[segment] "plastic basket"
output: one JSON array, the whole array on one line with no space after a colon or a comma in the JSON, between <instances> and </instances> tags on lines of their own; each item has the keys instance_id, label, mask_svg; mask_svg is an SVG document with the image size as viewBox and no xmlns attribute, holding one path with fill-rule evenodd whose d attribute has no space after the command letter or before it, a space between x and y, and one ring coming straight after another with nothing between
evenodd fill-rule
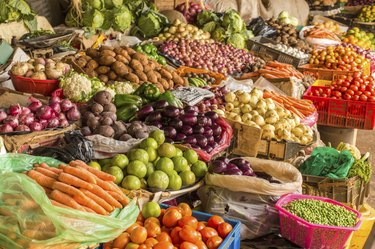
<instances>
[{"instance_id":1,"label":"plastic basket","mask_svg":"<svg viewBox=\"0 0 375 249\"><path fill-rule=\"evenodd\" d=\"M300 59L293 56L277 50L264 45L264 43L267 43L276 44L276 42L270 39L263 37L259 36L248 40L248 49L255 52L259 53L263 53L272 57L272 60L275 60L281 62L281 63L285 63L293 65L295 67L308 63L309 59L310 58Z\"/></svg>"},{"instance_id":2,"label":"plastic basket","mask_svg":"<svg viewBox=\"0 0 375 249\"><path fill-rule=\"evenodd\" d=\"M56 90L59 86L59 80L40 80L19 76L11 75L11 79L14 86L17 91L29 93L38 93L46 96L50 96L52 92Z\"/></svg>"},{"instance_id":3,"label":"plastic basket","mask_svg":"<svg viewBox=\"0 0 375 249\"><path fill-rule=\"evenodd\" d=\"M224 220L228 223L232 225L233 229L232 230L223 241L222 243L218 249L236 249L240 248L240 232L241 222L236 220L230 219L225 218ZM193 215L191 215L199 220L197 221L208 221L208 220L212 215L205 213L193 210ZM163 208L167 208L170 206L163 204L159 205Z\"/></svg>"},{"instance_id":4,"label":"plastic basket","mask_svg":"<svg viewBox=\"0 0 375 249\"><path fill-rule=\"evenodd\" d=\"M288 194L279 199L275 206L279 211L281 236L304 248L311 249L316 249L326 248L333 249L339 249L343 248L354 231L358 230L361 224L360 218L362 214L340 203L328 198L304 195L296 194ZM298 200L300 199L311 199L318 200L341 206L351 211L357 215L358 221L355 227L341 227L331 226L312 224L292 214L282 207L293 200Z\"/></svg>"},{"instance_id":5,"label":"plastic basket","mask_svg":"<svg viewBox=\"0 0 375 249\"><path fill-rule=\"evenodd\" d=\"M313 86L307 90L303 96L304 99L307 99L312 101L317 110L319 115L318 120L318 125L332 126L340 128L354 128L359 129L372 130L375 126L375 103L358 101L346 100L327 98L315 96L310 96L313 90L325 87Z\"/></svg>"}]
</instances>

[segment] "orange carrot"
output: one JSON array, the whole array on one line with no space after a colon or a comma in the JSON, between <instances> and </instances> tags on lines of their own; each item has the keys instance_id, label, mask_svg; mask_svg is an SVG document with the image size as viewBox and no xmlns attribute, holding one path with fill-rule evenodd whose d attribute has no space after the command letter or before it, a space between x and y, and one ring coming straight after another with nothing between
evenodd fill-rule
<instances>
[{"instance_id":1,"label":"orange carrot","mask_svg":"<svg viewBox=\"0 0 375 249\"><path fill-rule=\"evenodd\" d=\"M41 163L39 166L47 169L56 173L60 173L63 171L60 169L48 166L46 163Z\"/></svg>"},{"instance_id":2,"label":"orange carrot","mask_svg":"<svg viewBox=\"0 0 375 249\"><path fill-rule=\"evenodd\" d=\"M46 176L43 174L34 170L30 170L27 175L33 179L40 185L44 187L51 188L53 184L56 180L50 177Z\"/></svg>"},{"instance_id":3,"label":"orange carrot","mask_svg":"<svg viewBox=\"0 0 375 249\"><path fill-rule=\"evenodd\" d=\"M62 182L56 182L52 185L52 189L58 190L62 192L71 196L76 196L74 195L83 196L85 195L78 189L72 186Z\"/></svg>"},{"instance_id":4,"label":"orange carrot","mask_svg":"<svg viewBox=\"0 0 375 249\"><path fill-rule=\"evenodd\" d=\"M52 205L64 208L72 208L70 207L65 205L52 199L50 200L52 204Z\"/></svg>"},{"instance_id":5,"label":"orange carrot","mask_svg":"<svg viewBox=\"0 0 375 249\"><path fill-rule=\"evenodd\" d=\"M97 213L95 211L87 207L82 207L86 210L85 211L92 213Z\"/></svg>"},{"instance_id":6,"label":"orange carrot","mask_svg":"<svg viewBox=\"0 0 375 249\"><path fill-rule=\"evenodd\" d=\"M98 170L94 168L89 166L82 161L80 160L76 160L71 162L70 163L71 166L76 167L80 166L86 169L90 172L95 175L101 179L105 181L115 181L116 179L115 177L111 175L104 172Z\"/></svg>"},{"instance_id":7,"label":"orange carrot","mask_svg":"<svg viewBox=\"0 0 375 249\"><path fill-rule=\"evenodd\" d=\"M66 173L68 173L81 179L89 183L97 184L95 178L90 174L86 174L87 170L82 170L82 168L74 167L66 165L60 165L59 168L60 168Z\"/></svg>"},{"instance_id":8,"label":"orange carrot","mask_svg":"<svg viewBox=\"0 0 375 249\"><path fill-rule=\"evenodd\" d=\"M45 192L45 193L50 194L52 191L52 189L44 187L43 188Z\"/></svg>"},{"instance_id":9,"label":"orange carrot","mask_svg":"<svg viewBox=\"0 0 375 249\"><path fill-rule=\"evenodd\" d=\"M98 178L96 178L97 185L103 189L107 191L115 191L115 192L119 190L116 188L112 185L111 185L109 181L107 182L108 181L104 181Z\"/></svg>"},{"instance_id":10,"label":"orange carrot","mask_svg":"<svg viewBox=\"0 0 375 249\"><path fill-rule=\"evenodd\" d=\"M72 198L79 204L85 207L87 207L91 209L95 212L99 214L104 215L108 214L108 213L105 209L100 206L90 198L86 196L82 197L77 195Z\"/></svg>"},{"instance_id":11,"label":"orange carrot","mask_svg":"<svg viewBox=\"0 0 375 249\"><path fill-rule=\"evenodd\" d=\"M107 202L111 205L117 208L122 208L122 207L121 203L116 200L109 194L100 187L96 185L93 185L93 188L89 190L91 192L95 194L106 201Z\"/></svg>"},{"instance_id":12,"label":"orange carrot","mask_svg":"<svg viewBox=\"0 0 375 249\"><path fill-rule=\"evenodd\" d=\"M84 208L73 199L73 198L66 194L58 190L53 190L51 194L52 199L65 205L73 208L77 210L84 211Z\"/></svg>"},{"instance_id":13,"label":"orange carrot","mask_svg":"<svg viewBox=\"0 0 375 249\"><path fill-rule=\"evenodd\" d=\"M114 210L113 206L112 206L107 202L103 199L89 191L81 188L80 190L88 197L95 201L96 203L102 207L107 211L110 212Z\"/></svg>"},{"instance_id":14,"label":"orange carrot","mask_svg":"<svg viewBox=\"0 0 375 249\"><path fill-rule=\"evenodd\" d=\"M58 178L58 174L56 173L54 173L54 172L42 167L36 167L33 169L49 177L56 179Z\"/></svg>"},{"instance_id":15,"label":"orange carrot","mask_svg":"<svg viewBox=\"0 0 375 249\"><path fill-rule=\"evenodd\" d=\"M60 173L58 179L60 181L65 183L79 188L92 189L94 185L93 185L82 180L77 177L74 176L66 173Z\"/></svg>"},{"instance_id":16,"label":"orange carrot","mask_svg":"<svg viewBox=\"0 0 375 249\"><path fill-rule=\"evenodd\" d=\"M119 193L112 191L107 191L111 196L117 200L124 206L128 205L129 204L129 200L128 197L127 197L124 195L120 195Z\"/></svg>"}]
</instances>

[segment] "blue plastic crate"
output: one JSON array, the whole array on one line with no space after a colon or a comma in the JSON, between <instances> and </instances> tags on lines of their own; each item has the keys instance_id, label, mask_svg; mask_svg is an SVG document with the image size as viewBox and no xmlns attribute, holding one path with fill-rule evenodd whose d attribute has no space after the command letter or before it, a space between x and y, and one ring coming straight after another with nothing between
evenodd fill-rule
<instances>
[{"instance_id":1,"label":"blue plastic crate","mask_svg":"<svg viewBox=\"0 0 375 249\"><path fill-rule=\"evenodd\" d=\"M241 222L236 220L224 218L225 221L232 225L233 229L229 235L227 236L218 249L239 249L240 247L240 232ZM211 216L213 216L213 215L193 210L193 217L197 218L199 222L200 221L208 221ZM168 208L169 206L163 204L159 205L163 208Z\"/></svg>"}]
</instances>

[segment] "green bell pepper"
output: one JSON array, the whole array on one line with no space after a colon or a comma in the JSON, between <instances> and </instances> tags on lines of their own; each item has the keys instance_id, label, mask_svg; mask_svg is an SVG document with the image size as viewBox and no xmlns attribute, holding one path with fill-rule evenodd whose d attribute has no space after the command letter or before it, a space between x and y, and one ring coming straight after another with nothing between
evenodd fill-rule
<instances>
[{"instance_id":1,"label":"green bell pepper","mask_svg":"<svg viewBox=\"0 0 375 249\"><path fill-rule=\"evenodd\" d=\"M144 89L145 89L147 84L145 83L141 85L135 90L136 91L132 94L139 96L143 96Z\"/></svg>"},{"instance_id":2,"label":"green bell pepper","mask_svg":"<svg viewBox=\"0 0 375 249\"><path fill-rule=\"evenodd\" d=\"M162 65L166 65L166 59L162 56L158 56L157 61L158 63Z\"/></svg>"},{"instance_id":3,"label":"green bell pepper","mask_svg":"<svg viewBox=\"0 0 375 249\"><path fill-rule=\"evenodd\" d=\"M127 122L134 118L136 114L139 109L135 104L126 104L117 109L116 116L117 114L117 119L122 121Z\"/></svg>"},{"instance_id":4,"label":"green bell pepper","mask_svg":"<svg viewBox=\"0 0 375 249\"><path fill-rule=\"evenodd\" d=\"M143 91L143 96L149 100L156 100L160 95L160 91L156 85L152 84L144 84L146 85Z\"/></svg>"},{"instance_id":5,"label":"green bell pepper","mask_svg":"<svg viewBox=\"0 0 375 249\"><path fill-rule=\"evenodd\" d=\"M143 47L144 52L148 54L151 54L154 50L155 47L151 44L145 44Z\"/></svg>"},{"instance_id":6,"label":"green bell pepper","mask_svg":"<svg viewBox=\"0 0 375 249\"><path fill-rule=\"evenodd\" d=\"M166 91L166 92L160 95L158 99L159 100L163 100L167 101L170 105L180 108L183 108L183 103L177 98L173 95L171 91Z\"/></svg>"},{"instance_id":7,"label":"green bell pepper","mask_svg":"<svg viewBox=\"0 0 375 249\"><path fill-rule=\"evenodd\" d=\"M116 94L115 96L114 103L117 108L121 108L123 106L128 104L132 104L138 107L141 107L143 103L143 102L142 98L136 95L130 94Z\"/></svg>"},{"instance_id":8,"label":"green bell pepper","mask_svg":"<svg viewBox=\"0 0 375 249\"><path fill-rule=\"evenodd\" d=\"M138 45L137 44L134 48L135 51L144 53L144 51L142 47L143 46Z\"/></svg>"}]
</instances>

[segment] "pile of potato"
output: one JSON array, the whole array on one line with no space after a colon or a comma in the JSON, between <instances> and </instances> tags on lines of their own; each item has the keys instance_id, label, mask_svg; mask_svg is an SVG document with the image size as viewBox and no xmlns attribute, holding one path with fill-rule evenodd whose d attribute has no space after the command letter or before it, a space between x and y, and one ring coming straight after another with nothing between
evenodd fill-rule
<instances>
[{"instance_id":1,"label":"pile of potato","mask_svg":"<svg viewBox=\"0 0 375 249\"><path fill-rule=\"evenodd\" d=\"M99 49L91 49L86 50L86 55L79 56L74 62L86 72L90 77L97 77L105 83L112 83L115 81L129 81L136 84L140 84L144 82L150 82L155 84L162 93L177 86L186 84L185 80L168 67L164 66L149 58L145 54L137 52L129 47L115 47L103 46Z\"/></svg>"}]
</instances>

